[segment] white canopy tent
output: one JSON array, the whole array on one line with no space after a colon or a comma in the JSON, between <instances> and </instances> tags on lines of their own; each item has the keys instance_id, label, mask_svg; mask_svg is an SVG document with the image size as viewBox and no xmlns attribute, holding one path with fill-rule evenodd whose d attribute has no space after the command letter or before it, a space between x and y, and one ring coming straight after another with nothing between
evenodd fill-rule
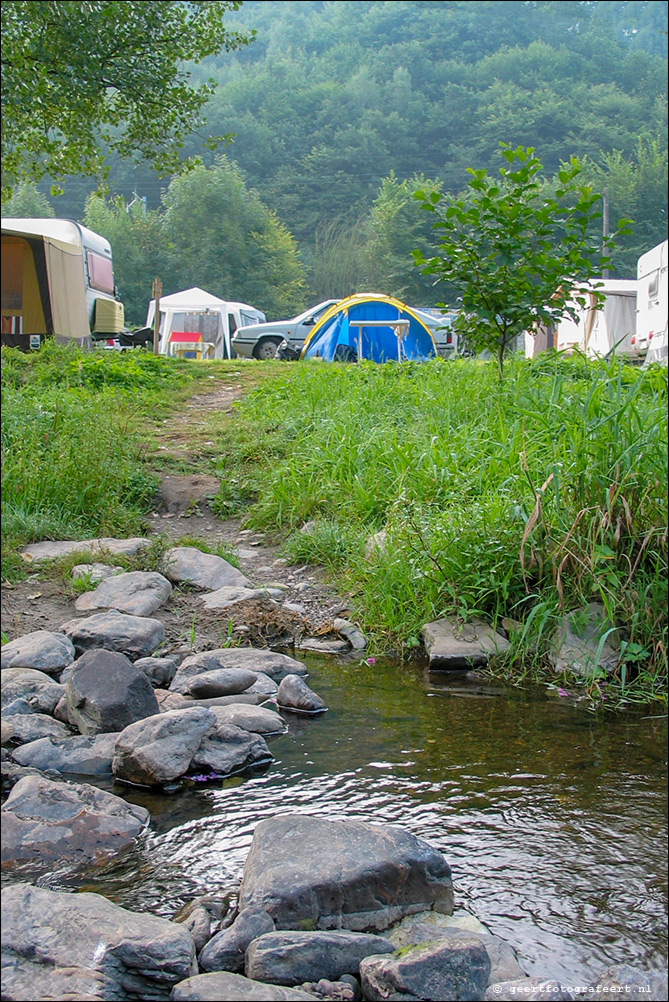
<instances>
[{"instance_id":1,"label":"white canopy tent","mask_svg":"<svg viewBox=\"0 0 669 1002\"><path fill-rule=\"evenodd\" d=\"M264 322L266 318L264 313L247 304L222 300L198 288L192 288L159 299L160 322L159 349L160 354L199 359L219 359L232 357L231 338L235 330L241 327ZM153 326L155 311L155 299L149 303L146 326Z\"/></svg>"}]
</instances>

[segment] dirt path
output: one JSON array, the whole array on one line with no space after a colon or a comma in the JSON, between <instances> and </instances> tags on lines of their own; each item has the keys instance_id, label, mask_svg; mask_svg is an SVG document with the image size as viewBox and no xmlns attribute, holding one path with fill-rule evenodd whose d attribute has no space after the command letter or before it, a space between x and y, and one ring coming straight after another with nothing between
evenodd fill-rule
<instances>
[{"instance_id":1,"label":"dirt path","mask_svg":"<svg viewBox=\"0 0 669 1002\"><path fill-rule=\"evenodd\" d=\"M261 533L242 528L241 520L222 520L213 513L210 502L220 489L217 477L202 473L164 473L145 534L173 541L188 537L205 542L210 549L222 544L234 554L240 570L257 586L281 585L285 590L284 604L268 600L240 603L228 609L211 613L203 608L200 593L187 589L176 589L170 601L156 613L166 627L166 649L206 649L220 646L230 641L287 647L308 637L333 638L332 619L347 612L347 601L332 592L318 568L289 566L275 543ZM177 464L190 469L200 468L207 441L198 417L219 414L224 421L234 414L233 404L241 398L245 387L259 381L260 369L246 380L234 371L215 383L208 392L195 395L161 425L158 434L157 463L171 469ZM55 629L78 614L74 607L74 594L65 593L62 584L36 572L26 581L2 588L2 627L9 640L37 629Z\"/></svg>"}]
</instances>

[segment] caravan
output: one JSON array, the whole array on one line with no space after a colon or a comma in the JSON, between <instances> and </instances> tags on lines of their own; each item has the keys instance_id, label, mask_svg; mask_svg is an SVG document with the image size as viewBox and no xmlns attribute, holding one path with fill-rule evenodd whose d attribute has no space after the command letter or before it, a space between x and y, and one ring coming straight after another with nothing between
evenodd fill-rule
<instances>
[{"instance_id":1,"label":"caravan","mask_svg":"<svg viewBox=\"0 0 669 1002\"><path fill-rule=\"evenodd\" d=\"M593 292L586 292L581 296L585 301L583 307L574 300L570 305L576 309L576 316L566 316L558 322L555 332L555 347L559 350L578 350L591 357L606 357L614 354L630 359L635 357L634 339L636 323L637 283L632 280L612 280L608 279L596 283L592 288L605 295L602 307L598 309ZM528 340L526 336L526 353Z\"/></svg>"},{"instance_id":2,"label":"caravan","mask_svg":"<svg viewBox=\"0 0 669 1002\"><path fill-rule=\"evenodd\" d=\"M266 318L264 313L247 304L222 300L196 287L159 299L159 353L164 355L201 360L232 358L231 337L239 328L264 322ZM155 315L155 299L148 304L147 327L153 326Z\"/></svg>"},{"instance_id":3,"label":"caravan","mask_svg":"<svg viewBox=\"0 0 669 1002\"><path fill-rule=\"evenodd\" d=\"M87 343L89 336L117 338L124 328L124 311L115 288L111 247L107 240L73 220L48 218L40 219L2 218L2 344L27 350L38 347L47 335Z\"/></svg>"},{"instance_id":4,"label":"caravan","mask_svg":"<svg viewBox=\"0 0 669 1002\"><path fill-rule=\"evenodd\" d=\"M637 269L637 293L636 332L634 346L636 357L640 360L645 357L647 363L660 362L667 364L668 356L667 330L668 318L668 240L664 242L639 258Z\"/></svg>"}]
</instances>

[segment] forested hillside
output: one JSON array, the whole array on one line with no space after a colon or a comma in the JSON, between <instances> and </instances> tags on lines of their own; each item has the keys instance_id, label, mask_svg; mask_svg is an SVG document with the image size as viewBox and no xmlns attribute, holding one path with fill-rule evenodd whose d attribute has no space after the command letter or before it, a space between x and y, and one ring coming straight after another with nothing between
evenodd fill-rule
<instances>
[{"instance_id":1,"label":"forested hillside","mask_svg":"<svg viewBox=\"0 0 669 1002\"><path fill-rule=\"evenodd\" d=\"M249 187L296 239L306 271L305 297L347 292L362 276L397 294L412 288L409 273L392 279L405 249L425 227L410 200L416 175L454 193L465 188L467 166L496 168L499 142L535 147L549 175L573 154L584 160L585 177L610 192L612 223L623 214L635 220L634 232L615 260L615 274L630 277L639 254L666 237L666 78L667 8L664 2L566 2L422 2L348 2L344 0L247 0L229 24L257 30L255 41L245 49L210 58L193 72L196 81L214 77L219 86L207 109L211 134L235 134L224 150ZM159 198L169 181L116 162L109 177L110 189L130 200L135 192L146 198L149 209L166 211ZM53 204L59 215L80 215L93 182L73 181ZM190 141L183 154L199 153L208 167L218 162L197 137Z\"/></svg>"}]
</instances>

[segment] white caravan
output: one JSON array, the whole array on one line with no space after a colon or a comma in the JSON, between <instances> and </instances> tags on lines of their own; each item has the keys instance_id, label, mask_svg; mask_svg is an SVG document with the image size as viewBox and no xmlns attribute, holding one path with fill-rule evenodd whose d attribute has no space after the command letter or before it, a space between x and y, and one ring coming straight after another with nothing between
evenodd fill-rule
<instances>
[{"instance_id":1,"label":"white caravan","mask_svg":"<svg viewBox=\"0 0 669 1002\"><path fill-rule=\"evenodd\" d=\"M597 291L605 295L603 306L598 310L593 292L583 293L584 307L572 302L577 311L575 317L567 316L558 322L555 332L555 347L561 351L578 350L591 357L606 357L614 354L631 359L636 358L634 341L636 324L637 283L633 280L615 280L607 279L597 283ZM534 354L533 335L526 335L526 356Z\"/></svg>"},{"instance_id":2,"label":"white caravan","mask_svg":"<svg viewBox=\"0 0 669 1002\"><path fill-rule=\"evenodd\" d=\"M222 300L198 288L193 288L159 299L160 323L159 354L199 360L232 358L231 337L238 328L263 322L266 318L264 313L247 304ZM147 316L147 327L153 327L155 311L155 301L151 300Z\"/></svg>"},{"instance_id":3,"label":"white caravan","mask_svg":"<svg viewBox=\"0 0 669 1002\"><path fill-rule=\"evenodd\" d=\"M668 320L668 240L660 244L639 258L637 269L637 297L636 330L634 349L639 360L645 359L647 364L654 362L660 362L666 365L668 358L667 326Z\"/></svg>"}]
</instances>

